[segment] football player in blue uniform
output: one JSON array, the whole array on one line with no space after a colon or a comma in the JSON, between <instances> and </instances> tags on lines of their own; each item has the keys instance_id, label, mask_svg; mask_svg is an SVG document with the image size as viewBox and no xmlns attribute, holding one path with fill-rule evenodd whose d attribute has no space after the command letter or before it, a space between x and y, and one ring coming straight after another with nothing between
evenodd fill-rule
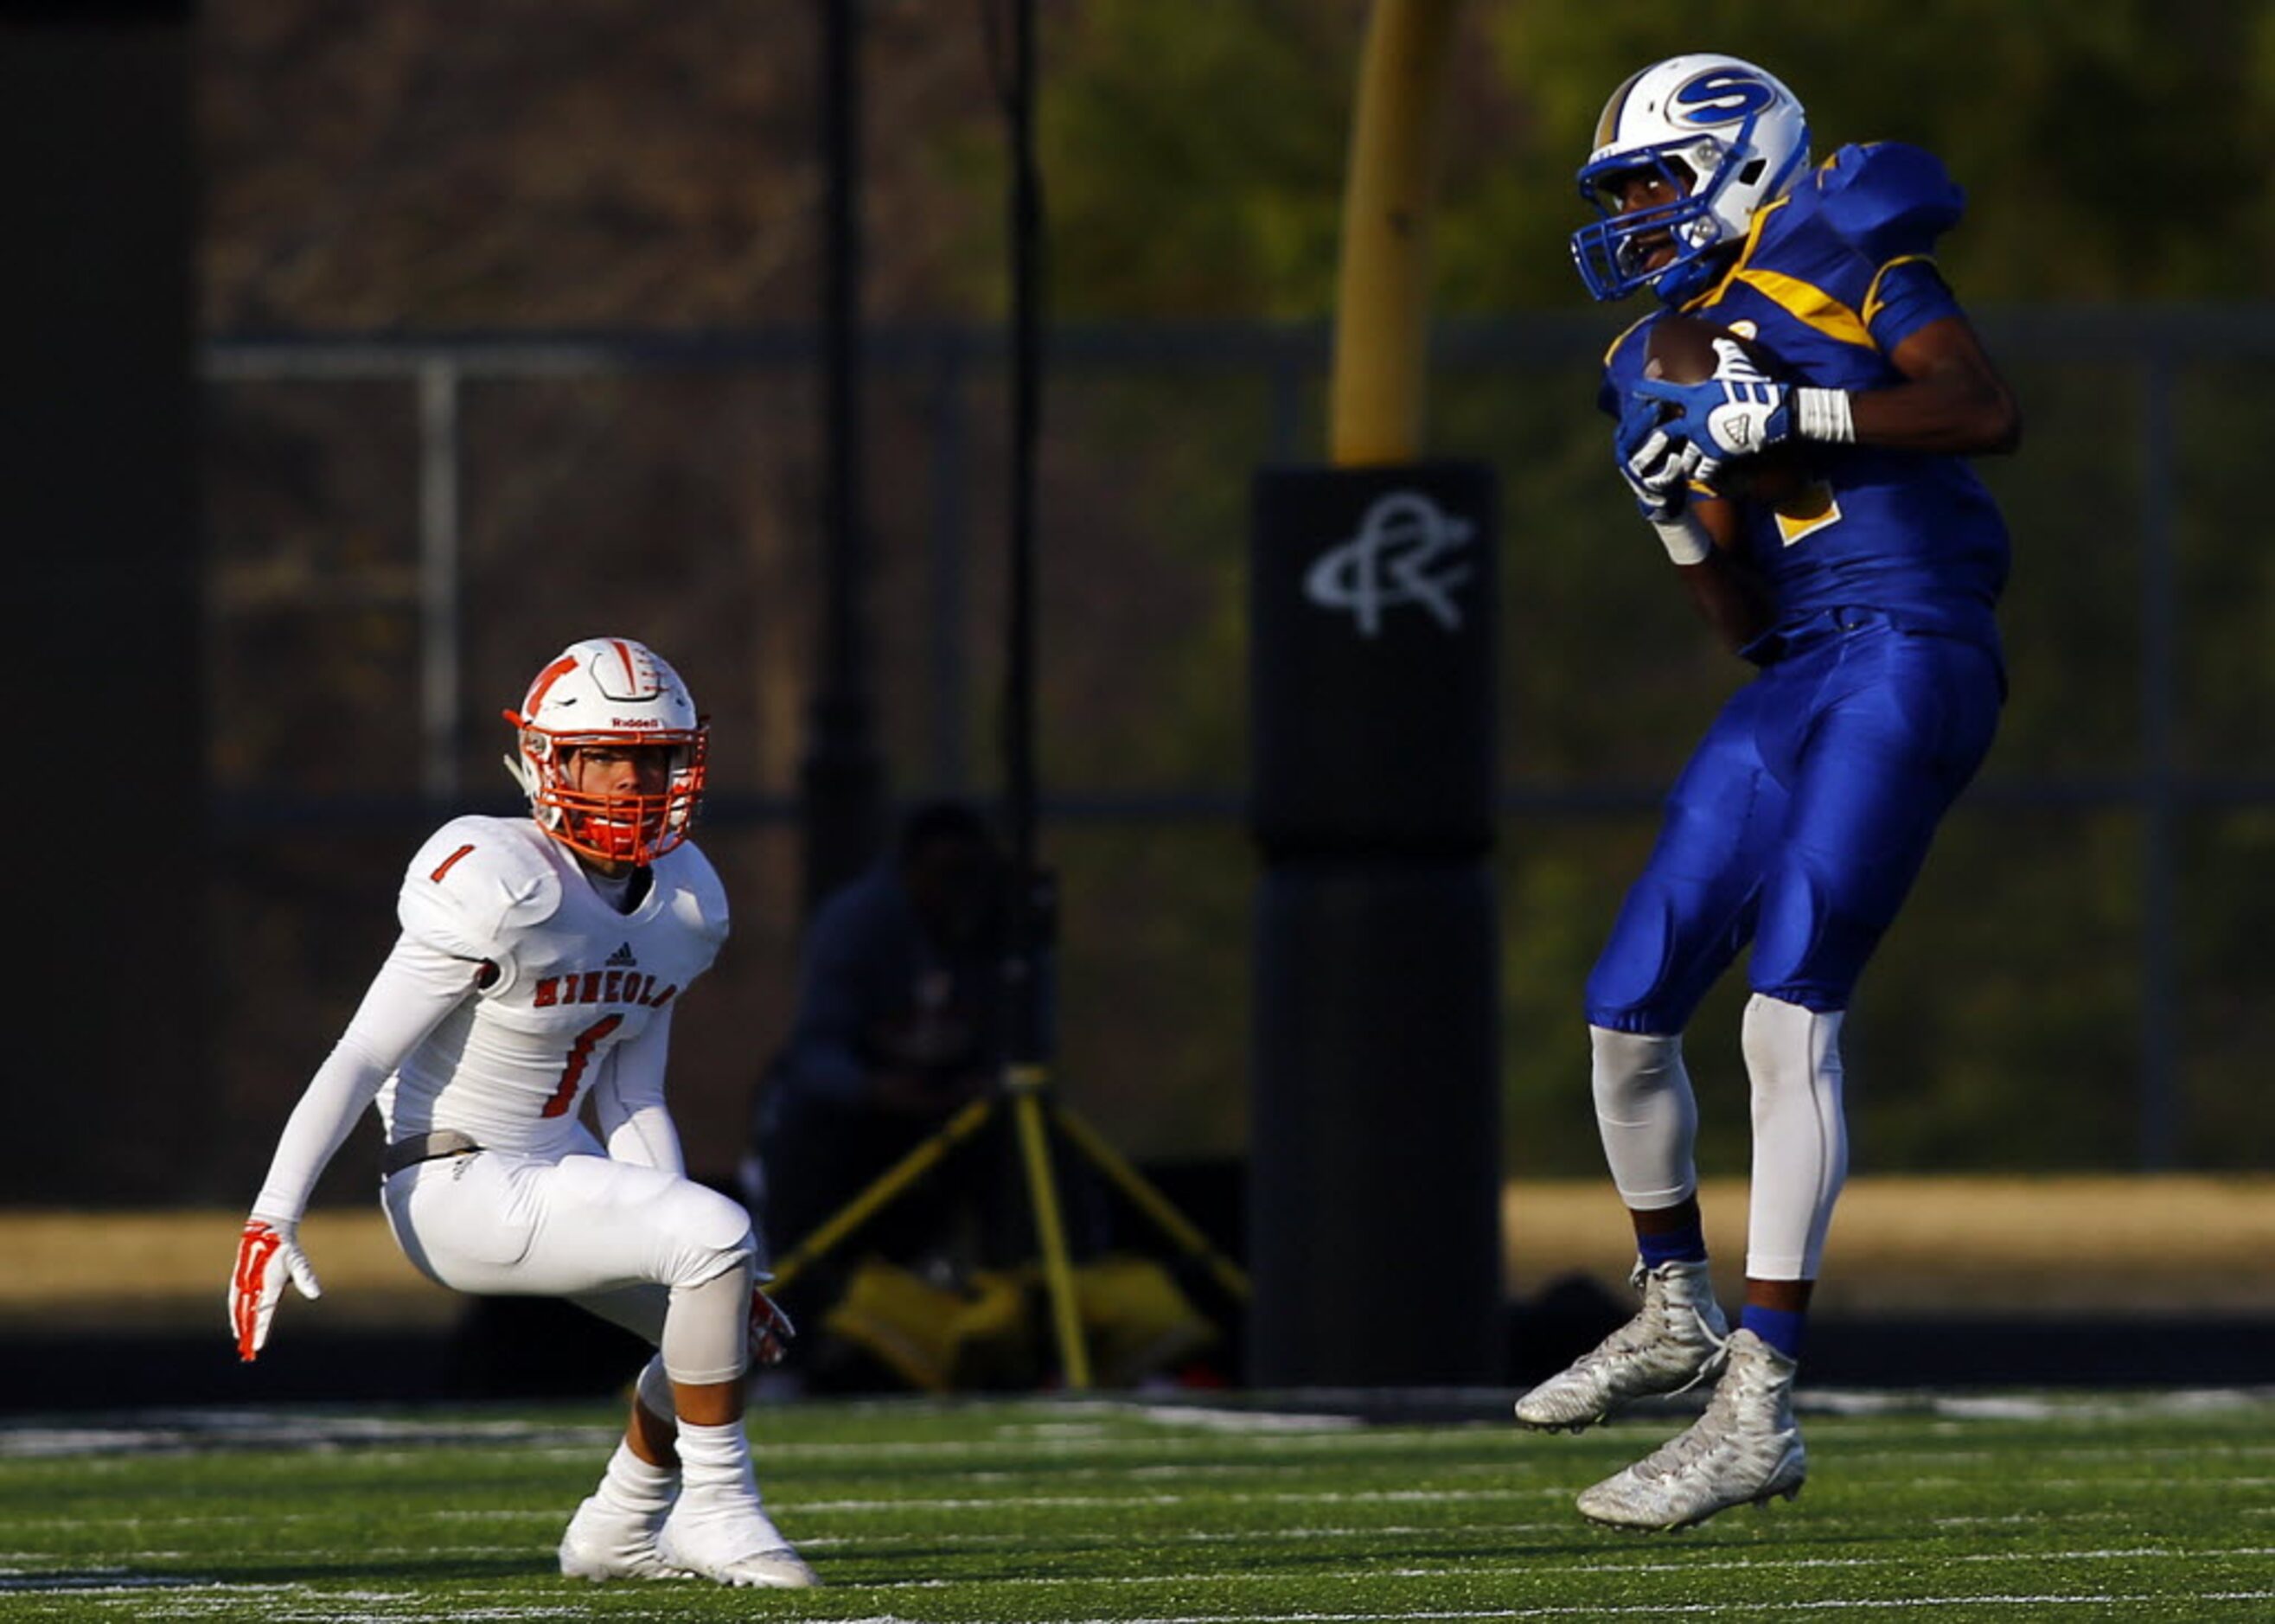
<instances>
[{"instance_id":1,"label":"football player in blue uniform","mask_svg":"<svg viewBox=\"0 0 2275 1624\"><path fill-rule=\"evenodd\" d=\"M1758 673L1723 707L1671 791L1661 835L1586 985L1594 1098L1608 1165L1637 1235L1642 1311L1595 1349L1517 1401L1517 1419L1530 1427L1581 1429L1627 1400L1713 1383L1704 1416L1659 1451L1581 1494L1582 1514L1615 1527L1667 1530L1800 1489L1807 1466L1790 1400L1810 1292L1847 1165L1840 1035L1855 984L1920 869L1939 822L1985 756L2006 688L1994 610L2008 570L2008 540L1997 508L1963 458L2015 449L2019 408L1934 263L1935 241L1961 217L1963 196L1930 153L1895 142L1846 147L1812 164L1803 107L1770 72L1726 55L1684 55L1644 68L1611 96L1578 182L1601 215L1572 238L1579 274L1599 300L1650 289L1663 306L1620 336L1607 355L1599 404L1615 420L1614 460L1704 615ZM1743 1305L1730 1330L1709 1282L1692 1152L1697 1114L1681 1038L1703 994L1750 943L1742 1047L1751 1088L1753 1147ZM1686 382L1655 359L1653 329L1680 315L1713 325L1710 360Z\"/></svg>"}]
</instances>

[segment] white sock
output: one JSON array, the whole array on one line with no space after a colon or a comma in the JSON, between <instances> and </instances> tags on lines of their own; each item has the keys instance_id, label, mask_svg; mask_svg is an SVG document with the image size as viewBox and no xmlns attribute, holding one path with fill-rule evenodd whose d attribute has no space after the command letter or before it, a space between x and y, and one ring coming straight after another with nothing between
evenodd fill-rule
<instances>
[{"instance_id":1,"label":"white sock","mask_svg":"<svg viewBox=\"0 0 2275 1624\"><path fill-rule=\"evenodd\" d=\"M620 1440L594 1496L605 1508L630 1515L644 1517L658 1516L669 1508L679 1486L681 1473L645 1461L633 1452L628 1441Z\"/></svg>"},{"instance_id":2,"label":"white sock","mask_svg":"<svg viewBox=\"0 0 2275 1624\"><path fill-rule=\"evenodd\" d=\"M1746 1274L1762 1280L1812 1280L1818 1277L1830 1221L1848 1167L1842 1069L1839 1044L1843 1012L1819 1013L1757 993L1748 1002L1743 1018L1742 1046L1752 1088L1753 1152Z\"/></svg>"},{"instance_id":3,"label":"white sock","mask_svg":"<svg viewBox=\"0 0 2275 1624\"><path fill-rule=\"evenodd\" d=\"M698 1425L681 1419L676 1438L682 1467L683 1504L689 1514L734 1513L759 1508L760 1496L746 1435L740 1421L716 1426Z\"/></svg>"}]
</instances>

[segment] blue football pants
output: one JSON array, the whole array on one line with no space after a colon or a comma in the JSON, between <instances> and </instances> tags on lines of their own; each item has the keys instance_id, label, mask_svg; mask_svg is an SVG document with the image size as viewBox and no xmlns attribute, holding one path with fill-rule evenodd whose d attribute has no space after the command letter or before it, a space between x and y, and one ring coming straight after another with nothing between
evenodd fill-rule
<instances>
[{"instance_id":1,"label":"blue football pants","mask_svg":"<svg viewBox=\"0 0 2275 1624\"><path fill-rule=\"evenodd\" d=\"M1899 631L1877 615L1844 612L1841 626L1789 651L1733 697L1712 725L1671 792L1660 835L1644 871L1630 890L1585 989L1590 1023L1624 1033L1679 1033L1707 991L1750 940L1750 981L1756 993L1821 1013L1845 1009L1856 980L1918 874L1940 819L1981 764L1994 732L2005 686L1997 652L1953 638Z\"/></svg>"}]
</instances>

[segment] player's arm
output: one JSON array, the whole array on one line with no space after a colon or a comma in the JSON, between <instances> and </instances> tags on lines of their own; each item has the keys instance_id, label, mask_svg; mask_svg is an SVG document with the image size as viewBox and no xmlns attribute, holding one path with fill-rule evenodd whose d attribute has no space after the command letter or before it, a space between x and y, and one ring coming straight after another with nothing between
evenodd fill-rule
<instances>
[{"instance_id":1,"label":"player's arm","mask_svg":"<svg viewBox=\"0 0 2275 1624\"><path fill-rule=\"evenodd\" d=\"M1765 375L1735 344L1715 341L1719 361L1711 380L1694 384L1645 378L1633 389L1636 400L1665 408L1663 431L1672 441L1697 450L1691 472L1708 479L1724 460L1759 453L1792 440L1958 455L2009 453L2020 443L2020 406L1962 315L1943 315L1908 334L1887 352L1902 381L1863 391L1793 384Z\"/></svg>"},{"instance_id":2,"label":"player's arm","mask_svg":"<svg viewBox=\"0 0 2275 1624\"><path fill-rule=\"evenodd\" d=\"M1706 554L1695 562L1678 564L1678 573L1693 604L1726 648L1735 653L1770 628L1772 601L1765 585L1738 548L1738 502L1693 487L1686 510L1710 542Z\"/></svg>"},{"instance_id":3,"label":"player's arm","mask_svg":"<svg viewBox=\"0 0 2275 1624\"><path fill-rule=\"evenodd\" d=\"M668 1006L655 1012L643 1031L636 1037L613 1046L592 1093L594 1118L611 1159L652 1167L684 1176L684 1149L665 1099L665 1077L671 1008Z\"/></svg>"},{"instance_id":4,"label":"player's arm","mask_svg":"<svg viewBox=\"0 0 2275 1624\"><path fill-rule=\"evenodd\" d=\"M1639 514L1659 536L1697 610L1728 649L1736 653L1768 627L1772 615L1767 588L1741 553L1738 505L1689 476L1700 460L1694 449L1668 434L1653 404L1631 397L1621 408L1614 434L1614 461L1636 502Z\"/></svg>"},{"instance_id":5,"label":"player's arm","mask_svg":"<svg viewBox=\"0 0 2275 1624\"><path fill-rule=\"evenodd\" d=\"M2018 400L1963 315L1954 313L1936 319L1906 336L1890 351L1890 360L1904 381L1848 397L1856 442L1896 449L1958 455L2007 455L2020 447L2022 419Z\"/></svg>"},{"instance_id":6,"label":"player's arm","mask_svg":"<svg viewBox=\"0 0 2275 1624\"><path fill-rule=\"evenodd\" d=\"M298 1243L297 1229L319 1177L402 1059L473 989L482 968L404 936L399 939L332 1052L320 1066L287 1121L264 1182L244 1227L227 1295L231 1321L242 1360L253 1360L264 1346L284 1280L289 1276L302 1295L312 1299L321 1294L317 1277Z\"/></svg>"}]
</instances>

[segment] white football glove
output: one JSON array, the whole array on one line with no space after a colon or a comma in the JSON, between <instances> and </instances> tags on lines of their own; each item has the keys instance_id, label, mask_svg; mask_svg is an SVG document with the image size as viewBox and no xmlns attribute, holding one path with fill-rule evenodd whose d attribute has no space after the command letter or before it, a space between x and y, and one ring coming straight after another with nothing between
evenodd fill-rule
<instances>
[{"instance_id":1,"label":"white football glove","mask_svg":"<svg viewBox=\"0 0 2275 1624\"><path fill-rule=\"evenodd\" d=\"M1635 497L1641 515L1659 536L1672 561L1682 566L1701 563L1711 554L1712 545L1697 519L1688 511L1688 487L1704 457L1697 448L1674 436L1660 424L1658 403L1631 397L1615 430L1614 461Z\"/></svg>"},{"instance_id":2,"label":"white football glove","mask_svg":"<svg viewBox=\"0 0 2275 1624\"><path fill-rule=\"evenodd\" d=\"M797 1332L788 1314L760 1288L754 1286L751 1307L750 1356L752 1365L773 1366L782 1363Z\"/></svg>"},{"instance_id":3,"label":"white football glove","mask_svg":"<svg viewBox=\"0 0 2275 1624\"><path fill-rule=\"evenodd\" d=\"M314 1301L322 1292L314 1272L297 1243L297 1222L264 1220L256 1216L248 1219L242 1233L228 1295L231 1319L241 1361L253 1362L264 1347L287 1274L303 1296Z\"/></svg>"}]
</instances>

